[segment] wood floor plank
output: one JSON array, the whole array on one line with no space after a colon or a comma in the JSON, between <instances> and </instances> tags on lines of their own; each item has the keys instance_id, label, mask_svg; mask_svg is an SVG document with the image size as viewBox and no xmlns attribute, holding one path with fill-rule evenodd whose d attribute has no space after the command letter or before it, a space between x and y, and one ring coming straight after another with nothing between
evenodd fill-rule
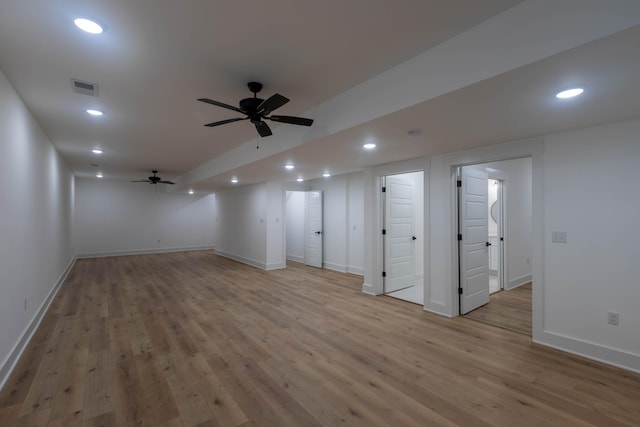
<instances>
[{"instance_id":1,"label":"wood floor plank","mask_svg":"<svg viewBox=\"0 0 640 427\"><path fill-rule=\"evenodd\" d=\"M530 330L530 294L526 287L504 293L501 304L492 296L493 313L476 310L476 321L467 316L450 319L424 312L419 306L394 299L362 294L362 277L290 263L285 270L263 271L213 254L211 250L77 260L0 396L0 426L165 426L169 427L220 426L384 426L393 425L474 426L637 426L640 418L640 375L531 343Z\"/></svg>"},{"instance_id":2,"label":"wood floor plank","mask_svg":"<svg viewBox=\"0 0 640 427\"><path fill-rule=\"evenodd\" d=\"M505 329L531 336L532 332L532 284L528 283L511 290L505 290L492 294L489 303L465 315L466 318L474 320Z\"/></svg>"}]
</instances>

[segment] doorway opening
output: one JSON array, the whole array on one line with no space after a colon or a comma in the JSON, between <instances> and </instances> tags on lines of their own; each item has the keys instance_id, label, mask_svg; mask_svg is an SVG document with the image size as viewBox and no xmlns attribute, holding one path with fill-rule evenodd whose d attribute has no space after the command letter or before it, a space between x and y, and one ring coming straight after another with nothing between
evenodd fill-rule
<instances>
[{"instance_id":1,"label":"doorway opening","mask_svg":"<svg viewBox=\"0 0 640 427\"><path fill-rule=\"evenodd\" d=\"M313 267L323 268L323 198L322 191L287 191L285 204L286 214L286 260L297 262Z\"/></svg>"},{"instance_id":2,"label":"doorway opening","mask_svg":"<svg viewBox=\"0 0 640 427\"><path fill-rule=\"evenodd\" d=\"M489 177L488 180L488 224L489 260L489 284L490 294L493 294L504 289L503 278L504 278L503 265L503 254L504 232L502 207L503 203L502 196L503 181Z\"/></svg>"},{"instance_id":3,"label":"doorway opening","mask_svg":"<svg viewBox=\"0 0 640 427\"><path fill-rule=\"evenodd\" d=\"M520 287L518 301L526 301L514 310L508 309L514 317L504 323L528 324L531 334L531 286L521 286L530 284L532 275L531 260L533 247L531 230L532 200L532 162L530 157L457 167L457 225L459 314L466 314L480 308L491 307L490 302L508 300L516 295L510 291ZM495 316L506 318L505 310ZM490 316L483 311L481 318ZM476 312L468 317L478 317Z\"/></svg>"},{"instance_id":4,"label":"doorway opening","mask_svg":"<svg viewBox=\"0 0 640 427\"><path fill-rule=\"evenodd\" d=\"M424 171L389 175L382 177L383 192L382 199L383 239L383 293L389 296L418 304L424 304Z\"/></svg>"}]
</instances>

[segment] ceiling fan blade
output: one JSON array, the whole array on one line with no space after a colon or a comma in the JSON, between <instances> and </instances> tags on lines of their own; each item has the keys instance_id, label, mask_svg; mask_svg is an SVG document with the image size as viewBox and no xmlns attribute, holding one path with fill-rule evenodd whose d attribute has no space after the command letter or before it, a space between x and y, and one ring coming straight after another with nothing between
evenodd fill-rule
<instances>
[{"instance_id":1,"label":"ceiling fan blade","mask_svg":"<svg viewBox=\"0 0 640 427\"><path fill-rule=\"evenodd\" d=\"M266 137L272 135L272 131L266 123L262 121L257 121L255 122L254 123L256 128L261 137Z\"/></svg>"},{"instance_id":2,"label":"ceiling fan blade","mask_svg":"<svg viewBox=\"0 0 640 427\"><path fill-rule=\"evenodd\" d=\"M274 110L286 104L289 100L289 99L279 94L275 94L270 97L261 103L257 110L257 113L265 116L269 114Z\"/></svg>"},{"instance_id":3,"label":"ceiling fan blade","mask_svg":"<svg viewBox=\"0 0 640 427\"><path fill-rule=\"evenodd\" d=\"M175 185L175 183L170 181L161 180L157 182L160 182L158 183L168 184Z\"/></svg>"},{"instance_id":4,"label":"ceiling fan blade","mask_svg":"<svg viewBox=\"0 0 640 427\"><path fill-rule=\"evenodd\" d=\"M236 118L228 119L220 121L210 123L203 125L207 127L212 127L221 125L234 122L248 119L248 117L244 117L246 118Z\"/></svg>"},{"instance_id":5,"label":"ceiling fan blade","mask_svg":"<svg viewBox=\"0 0 640 427\"><path fill-rule=\"evenodd\" d=\"M150 182L152 181L148 180L144 179L146 180L133 180L130 182Z\"/></svg>"},{"instance_id":6,"label":"ceiling fan blade","mask_svg":"<svg viewBox=\"0 0 640 427\"><path fill-rule=\"evenodd\" d=\"M199 101L211 104L217 106L235 111L246 114L246 112L237 107L230 105L217 101L206 98L199 98L198 101Z\"/></svg>"},{"instance_id":7,"label":"ceiling fan blade","mask_svg":"<svg viewBox=\"0 0 640 427\"><path fill-rule=\"evenodd\" d=\"M274 121L279 122L298 125L307 126L311 126L315 120L306 118L290 116L274 115L276 116L264 117L265 118Z\"/></svg>"}]
</instances>

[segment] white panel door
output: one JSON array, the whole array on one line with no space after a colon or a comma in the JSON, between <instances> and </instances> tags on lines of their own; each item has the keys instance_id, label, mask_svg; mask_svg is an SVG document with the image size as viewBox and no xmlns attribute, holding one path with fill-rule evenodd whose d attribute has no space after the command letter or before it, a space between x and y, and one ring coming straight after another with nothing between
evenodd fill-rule
<instances>
[{"instance_id":1,"label":"white panel door","mask_svg":"<svg viewBox=\"0 0 640 427\"><path fill-rule=\"evenodd\" d=\"M322 191L309 191L305 193L305 235L304 258L305 265L322 268L323 260L323 214Z\"/></svg>"},{"instance_id":2,"label":"white panel door","mask_svg":"<svg viewBox=\"0 0 640 427\"><path fill-rule=\"evenodd\" d=\"M415 285L414 269L414 240L414 190L413 181L405 178L394 176L387 176L386 181L385 227L386 232L384 249L386 275L384 281L384 291L388 293Z\"/></svg>"},{"instance_id":3,"label":"white panel door","mask_svg":"<svg viewBox=\"0 0 640 427\"><path fill-rule=\"evenodd\" d=\"M462 167L462 185L460 193L459 214L460 221L459 228L462 238L460 242L460 284L462 291L460 298L460 310L463 315L489 302L489 297L488 240L488 176L486 172Z\"/></svg>"}]
</instances>

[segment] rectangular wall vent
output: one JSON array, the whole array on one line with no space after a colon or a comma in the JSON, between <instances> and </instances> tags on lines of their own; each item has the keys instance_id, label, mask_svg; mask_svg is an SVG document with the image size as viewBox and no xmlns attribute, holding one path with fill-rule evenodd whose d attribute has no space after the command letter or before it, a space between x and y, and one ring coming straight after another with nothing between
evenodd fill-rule
<instances>
[{"instance_id":1,"label":"rectangular wall vent","mask_svg":"<svg viewBox=\"0 0 640 427\"><path fill-rule=\"evenodd\" d=\"M98 85L95 83L88 82L75 79L71 79L72 87L74 93L77 93L91 96L98 97Z\"/></svg>"}]
</instances>

